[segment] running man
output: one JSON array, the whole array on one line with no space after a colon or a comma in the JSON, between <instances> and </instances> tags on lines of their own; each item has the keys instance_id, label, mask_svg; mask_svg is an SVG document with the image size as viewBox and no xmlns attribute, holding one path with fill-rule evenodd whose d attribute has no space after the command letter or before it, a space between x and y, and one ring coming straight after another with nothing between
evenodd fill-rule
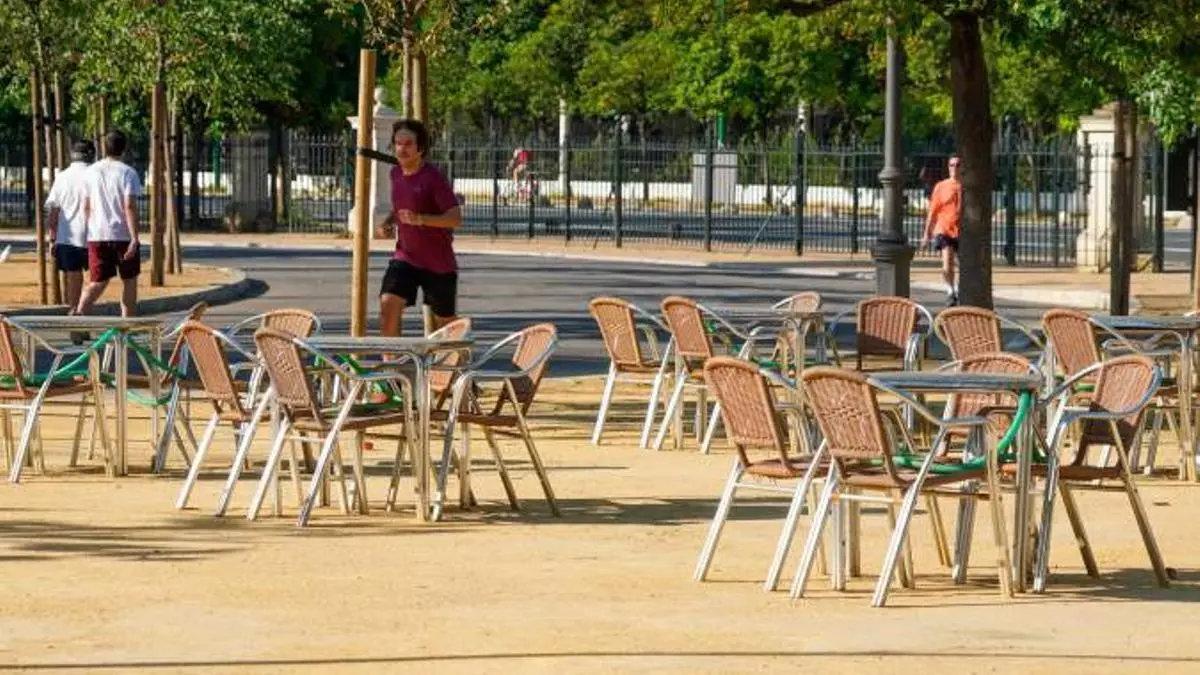
<instances>
[{"instance_id":1,"label":"running man","mask_svg":"<svg viewBox=\"0 0 1200 675\"><path fill-rule=\"evenodd\" d=\"M418 288L422 293L425 304L432 308L435 330L456 318L457 265L453 247L453 232L462 222L461 212L451 184L440 170L425 161L430 145L430 137L424 125L417 120L401 119L393 125L393 144L399 164L391 169L392 220L395 226L396 246L383 280L380 292L380 329L383 336L400 336L403 310L416 304ZM377 236L387 236L380 227Z\"/></svg>"},{"instance_id":2,"label":"running man","mask_svg":"<svg viewBox=\"0 0 1200 675\"><path fill-rule=\"evenodd\" d=\"M528 165L530 157L528 151L521 147L514 148L514 150L506 169L510 176L512 181L512 194L514 199L519 199L525 197L522 193L526 188L522 185L522 181L527 179L529 175L529 169Z\"/></svg>"},{"instance_id":3,"label":"running man","mask_svg":"<svg viewBox=\"0 0 1200 675\"><path fill-rule=\"evenodd\" d=\"M45 203L47 211L46 222L47 228L51 233L51 253L58 270L65 274L65 301L71 314L75 313L81 296L83 281L83 270L87 268L86 224L83 212L83 206L88 165L95 159L95 148L91 141L84 140L73 143L70 153L71 164L57 175Z\"/></svg>"},{"instance_id":4,"label":"running man","mask_svg":"<svg viewBox=\"0 0 1200 675\"><path fill-rule=\"evenodd\" d=\"M920 248L926 247L932 238L934 247L940 254L942 265L942 275L946 288L948 306L955 306L958 302L955 269L959 243L961 212L961 195L962 191L959 175L960 157L953 156L948 159L949 177L939 182L934 186L929 203L929 211Z\"/></svg>"},{"instance_id":5,"label":"running man","mask_svg":"<svg viewBox=\"0 0 1200 675\"><path fill-rule=\"evenodd\" d=\"M105 289L111 277L119 276L122 282L121 311L123 317L135 316L137 300L137 279L140 273L140 253L136 199L142 192L141 182L135 170L121 161L127 146L127 139L124 133L114 130L106 135L104 141L104 158L89 167L86 173L86 188L83 205L84 217L87 224L89 283L82 293L77 310L78 314L86 314Z\"/></svg>"}]
</instances>

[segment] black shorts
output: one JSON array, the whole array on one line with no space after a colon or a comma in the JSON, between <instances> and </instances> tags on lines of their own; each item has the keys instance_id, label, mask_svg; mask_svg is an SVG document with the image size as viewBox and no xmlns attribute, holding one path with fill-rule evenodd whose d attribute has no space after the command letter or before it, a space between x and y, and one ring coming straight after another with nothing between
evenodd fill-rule
<instances>
[{"instance_id":1,"label":"black shorts","mask_svg":"<svg viewBox=\"0 0 1200 675\"><path fill-rule=\"evenodd\" d=\"M451 317L456 315L457 273L436 273L414 266L407 262L393 259L389 264L380 289L380 295L390 294L402 297L408 306L415 306L418 288L422 291L425 304L430 306L437 317Z\"/></svg>"},{"instance_id":2,"label":"black shorts","mask_svg":"<svg viewBox=\"0 0 1200 675\"><path fill-rule=\"evenodd\" d=\"M940 251L944 248L948 247L957 253L959 246L959 241L957 237L950 237L943 234L939 234L934 237L934 248L936 251Z\"/></svg>"},{"instance_id":3,"label":"black shorts","mask_svg":"<svg viewBox=\"0 0 1200 675\"><path fill-rule=\"evenodd\" d=\"M56 244L54 248L54 256L57 269L64 272L80 272L88 268L88 251L86 247L82 247L65 244Z\"/></svg>"}]
</instances>

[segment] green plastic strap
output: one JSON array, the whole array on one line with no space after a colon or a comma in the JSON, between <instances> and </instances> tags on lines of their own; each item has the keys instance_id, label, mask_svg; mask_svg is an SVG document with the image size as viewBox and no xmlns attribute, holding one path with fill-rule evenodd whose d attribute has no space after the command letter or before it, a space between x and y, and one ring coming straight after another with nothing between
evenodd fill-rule
<instances>
[{"instance_id":1,"label":"green plastic strap","mask_svg":"<svg viewBox=\"0 0 1200 675\"><path fill-rule=\"evenodd\" d=\"M404 401L400 394L389 388L385 388L383 384L377 382L370 385L371 391L383 393L389 398L385 401L362 404L359 405L368 406L367 410L386 409L403 405ZM346 354L342 354L335 357L347 366L356 374L362 375L371 371L357 361L353 356Z\"/></svg>"},{"instance_id":2,"label":"green plastic strap","mask_svg":"<svg viewBox=\"0 0 1200 675\"><path fill-rule=\"evenodd\" d=\"M40 387L48 380L52 380L56 382L68 382L79 376L85 376L89 373L85 364L92 352L101 348L114 338L118 332L116 329L107 329L102 333L81 353L67 363L60 366L50 373L41 373L28 375L23 378L23 386ZM12 376L0 376L0 388L15 388L16 382Z\"/></svg>"},{"instance_id":3,"label":"green plastic strap","mask_svg":"<svg viewBox=\"0 0 1200 675\"><path fill-rule=\"evenodd\" d=\"M179 379L183 379L186 375L181 371L162 360L148 349L134 340L129 340L128 343L135 352L139 355L153 368L167 373L174 378Z\"/></svg>"}]
</instances>

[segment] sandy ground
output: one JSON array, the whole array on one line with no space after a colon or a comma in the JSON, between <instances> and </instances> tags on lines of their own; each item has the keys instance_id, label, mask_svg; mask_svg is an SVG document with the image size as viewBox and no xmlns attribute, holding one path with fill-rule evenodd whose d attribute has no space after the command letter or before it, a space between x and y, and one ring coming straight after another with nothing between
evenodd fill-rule
<instances>
[{"instance_id":1,"label":"sandy ground","mask_svg":"<svg viewBox=\"0 0 1200 675\"><path fill-rule=\"evenodd\" d=\"M36 257L32 254L13 254L0 268L0 308L41 304L37 283L37 270ZM138 290L139 298L151 298L191 291L230 281L233 274L227 270L210 266L185 264L183 275L165 275L165 285L158 287L151 287L148 262L143 263L143 274L139 277ZM120 284L113 280L98 302L119 301L121 290Z\"/></svg>"},{"instance_id":2,"label":"sandy ground","mask_svg":"<svg viewBox=\"0 0 1200 675\"><path fill-rule=\"evenodd\" d=\"M627 390L602 446L586 442L600 381L548 381L534 422L564 513L560 520L549 516L519 445L505 443L526 511L510 513L481 439L475 442L477 510L452 509L437 525L415 522L409 500L397 514L380 509L393 452L381 445L368 453L372 515L344 517L337 508L319 509L309 530L295 529L291 517L247 521L242 517L253 483L243 479L229 517L210 516L231 447L226 430L186 512L172 509L183 466L177 455L167 477L146 475L150 446L141 440L130 451L137 475L109 481L96 461L66 470L70 419L47 420L47 476L31 472L21 486L0 485L0 564L6 588L0 619L0 664L41 670L134 671L578 672L1013 671L1029 672L1188 671L1200 670L1200 539L1194 534L1200 487L1164 478L1148 479L1141 489L1167 562L1179 572L1171 589L1157 589L1122 493L1086 492L1079 497L1103 576L1086 578L1060 510L1056 517L1052 582L1048 594L1004 599L997 590L990 526L979 517L969 583L955 588L936 559L926 517L918 517L913 532L919 586L895 591L886 610L867 606L887 531L883 515L873 509L864 516L864 578L852 580L847 594L831 592L824 577L815 578L808 597L796 603L760 587L783 513L779 501L751 498L734 511L708 583L692 582L692 567L732 456L727 448L702 457L692 441L681 451L636 450L637 391ZM297 510L289 487L282 508L290 516Z\"/></svg>"}]
</instances>

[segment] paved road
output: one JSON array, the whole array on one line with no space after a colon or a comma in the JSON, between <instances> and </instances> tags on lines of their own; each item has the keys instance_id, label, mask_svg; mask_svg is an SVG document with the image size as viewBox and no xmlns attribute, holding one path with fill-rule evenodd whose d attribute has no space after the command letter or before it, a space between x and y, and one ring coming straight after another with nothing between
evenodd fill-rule
<instances>
[{"instance_id":1,"label":"paved road","mask_svg":"<svg viewBox=\"0 0 1200 675\"><path fill-rule=\"evenodd\" d=\"M756 264L727 264L704 268L673 267L627 262L567 260L520 256L461 255L460 311L475 318L479 338L487 341L535 321L553 321L559 329L563 340L552 371L556 374L602 372L606 365L595 327L585 307L593 296L608 294L623 296L651 310L669 293L685 294L715 305L767 304L799 290L818 290L825 296L826 306L836 313L874 291L873 280L813 278L782 274L779 266ZM193 248L184 252L189 261L238 267L267 286L262 295L212 309L210 315L216 323L229 322L252 313L283 306L309 307L324 318L329 329L346 329L349 317L349 254L340 252L222 248ZM371 256L370 288L372 295L380 282L388 257L382 253ZM1036 322L1040 308L1010 305L1004 310L1015 318ZM918 291L915 297L935 311L942 306L945 297L936 292ZM406 331L419 331L419 317L411 311L406 318ZM376 309L372 298L372 329Z\"/></svg>"}]
</instances>

